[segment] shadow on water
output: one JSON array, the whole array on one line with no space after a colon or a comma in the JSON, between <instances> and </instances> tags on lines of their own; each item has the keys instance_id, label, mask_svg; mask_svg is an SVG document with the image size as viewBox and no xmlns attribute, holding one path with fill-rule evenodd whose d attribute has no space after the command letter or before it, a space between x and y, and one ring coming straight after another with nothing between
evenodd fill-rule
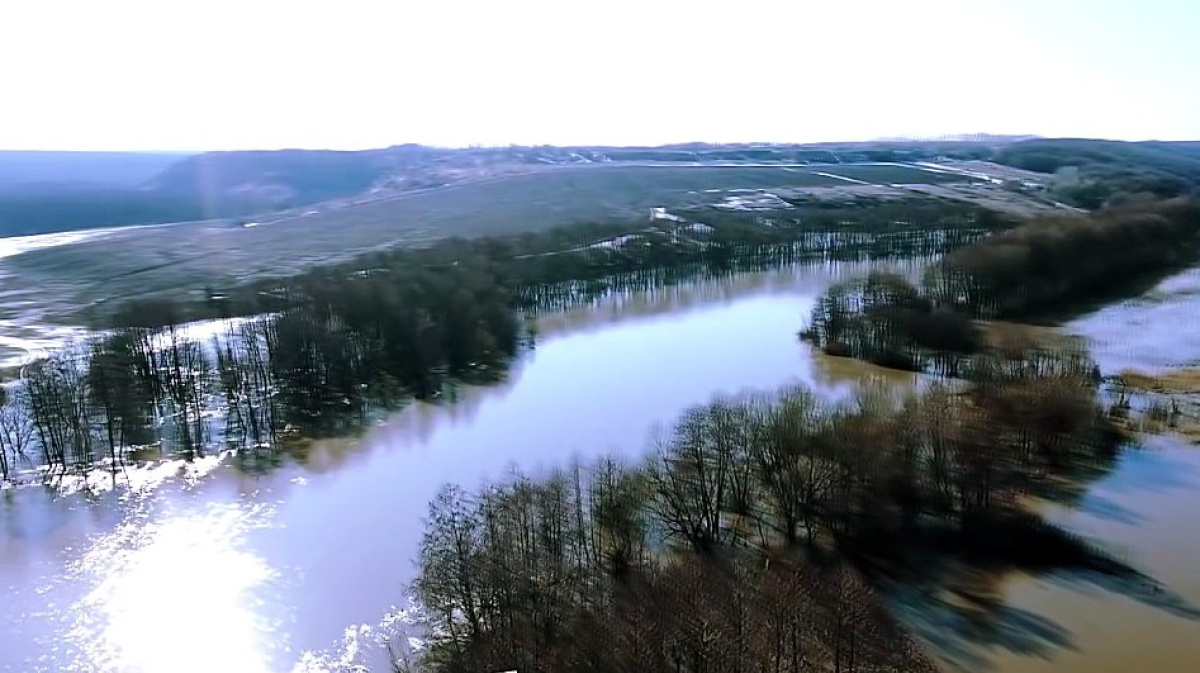
<instances>
[{"instance_id":1,"label":"shadow on water","mask_svg":"<svg viewBox=\"0 0 1200 673\"><path fill-rule=\"evenodd\" d=\"M942 581L923 584L897 582L888 586L886 594L894 614L943 661L957 671L979 671L991 668L989 651L999 647L1026 656L1048 657L1054 650L1076 650L1071 634L1060 624L1030 611L1005 605L999 590L1005 575L962 568L944 568L948 577Z\"/></svg>"},{"instance_id":2,"label":"shadow on water","mask_svg":"<svg viewBox=\"0 0 1200 673\"><path fill-rule=\"evenodd\" d=\"M1079 510L1100 519L1126 525L1138 525L1147 521L1146 517L1108 497L1096 495L1088 495Z\"/></svg>"},{"instance_id":3,"label":"shadow on water","mask_svg":"<svg viewBox=\"0 0 1200 673\"><path fill-rule=\"evenodd\" d=\"M975 520L968 527L934 526L906 540L903 547L878 539L857 553L857 562L884 593L895 616L952 669L963 671L994 670L997 651L1051 660L1057 652L1080 650L1068 627L1036 611L1012 604L1005 591L1014 579L1031 578L1049 587L1082 592L1100 591L1129 600L1177 618L1200 623L1200 606L1137 567L1121 550L1050 522L1036 507L1017 515ZM1089 478L1069 490L1086 492L1100 474L1116 475L1105 480L1104 490L1113 495L1196 487L1198 470L1192 465L1171 460L1150 448L1126 447L1119 458L1119 475L1112 466L1091 466ZM1132 526L1147 524L1148 518L1107 495L1089 492L1080 500L1068 497L1058 503L1097 518Z\"/></svg>"},{"instance_id":4,"label":"shadow on water","mask_svg":"<svg viewBox=\"0 0 1200 673\"><path fill-rule=\"evenodd\" d=\"M1200 468L1191 463L1168 459L1159 449L1169 446L1169 440L1162 437L1146 437L1141 444L1130 446L1121 456L1121 478L1110 480L1105 483L1105 490L1112 494L1128 495L1145 492L1161 493L1165 491L1183 489L1194 489L1200 486Z\"/></svg>"},{"instance_id":5,"label":"shadow on water","mask_svg":"<svg viewBox=\"0 0 1200 673\"><path fill-rule=\"evenodd\" d=\"M1015 559L1005 562L993 558L983 565L968 558L940 564L932 556L924 557L918 576L878 578L898 619L927 644L937 656L959 671L991 670L994 650L1001 649L1023 656L1050 659L1058 650L1077 651L1071 632L1061 624L1038 613L1006 603L1003 589L1009 579L1022 576L1031 577L1075 590L1101 589L1186 620L1200 621L1200 608L1149 576L1141 572L1098 545L1049 527L1028 536L1027 544L1037 544L1040 539L1073 561L1052 563Z\"/></svg>"}]
</instances>

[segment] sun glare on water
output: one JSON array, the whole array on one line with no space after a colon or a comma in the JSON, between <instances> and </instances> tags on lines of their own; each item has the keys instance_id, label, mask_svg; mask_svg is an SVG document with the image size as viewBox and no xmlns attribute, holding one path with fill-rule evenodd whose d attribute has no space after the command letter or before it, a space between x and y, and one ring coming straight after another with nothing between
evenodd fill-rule
<instances>
[{"instance_id":1,"label":"sun glare on water","mask_svg":"<svg viewBox=\"0 0 1200 673\"><path fill-rule=\"evenodd\" d=\"M178 673L224 671L255 673L270 671L270 623L254 609L254 591L276 576L276 571L259 557L238 547L243 534L268 514L262 505L210 504L204 511L168 516L152 523L128 522L77 561L76 573L95 587L71 610L70 638L80 653L82 670L142 672L173 671Z\"/></svg>"}]
</instances>

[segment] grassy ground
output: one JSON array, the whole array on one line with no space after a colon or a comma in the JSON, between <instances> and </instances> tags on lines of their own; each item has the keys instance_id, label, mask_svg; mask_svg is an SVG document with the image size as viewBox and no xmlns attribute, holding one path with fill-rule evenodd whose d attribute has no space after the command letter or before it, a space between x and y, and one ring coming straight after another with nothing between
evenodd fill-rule
<instances>
[{"instance_id":1,"label":"grassy ground","mask_svg":"<svg viewBox=\"0 0 1200 673\"><path fill-rule=\"evenodd\" d=\"M1153 375L1133 370L1123 370L1116 379L1117 388L1123 399L1127 397L1132 400L1144 398L1132 408L1116 409L1116 415L1124 428L1132 434L1145 433L1151 434L1168 433L1184 438L1191 443L1200 445L1200 368L1190 367L1170 370L1157 375Z\"/></svg>"}]
</instances>

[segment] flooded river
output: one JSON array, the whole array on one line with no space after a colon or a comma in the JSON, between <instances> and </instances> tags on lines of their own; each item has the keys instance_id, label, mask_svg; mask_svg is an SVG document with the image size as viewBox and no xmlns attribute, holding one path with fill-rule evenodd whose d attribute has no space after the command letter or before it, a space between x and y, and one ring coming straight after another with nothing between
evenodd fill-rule
<instances>
[{"instance_id":1,"label":"flooded river","mask_svg":"<svg viewBox=\"0 0 1200 673\"><path fill-rule=\"evenodd\" d=\"M1200 669L1200 623L1154 605L1154 595L1147 600L1115 595L1101 586L1068 577L1008 577L999 596L1015 614L1027 614L1043 620L1030 633L1028 656L1002 651L994 653L993 665L1004 673L1064 672L1111 673L1142 670L1158 673L1184 673ZM1144 449L1124 452L1114 473L1093 485L1078 509L1053 508L1050 519L1099 542L1195 606L1200 606L1200 463L1200 448L1168 436L1148 438ZM1067 324L1064 329L1088 338L1093 356L1107 376L1129 368L1155 374L1175 368L1200 366L1200 330L1190 327L1200 320L1200 269L1191 269L1164 280L1142 296L1106 306Z\"/></svg>"},{"instance_id":2,"label":"flooded river","mask_svg":"<svg viewBox=\"0 0 1200 673\"><path fill-rule=\"evenodd\" d=\"M405 585L411 581L427 503L444 481L473 487L517 464L530 471L606 454L640 455L654 425L669 422L684 408L724 393L803 382L831 396L847 394L857 379L880 371L857 362L820 357L795 338L813 301L838 273L821 267L750 274L626 295L540 319L537 347L517 364L504 384L466 389L444 405L412 405L356 438L318 443L304 457L262 475L247 475L214 459L190 465L181 476L176 465L136 475L133 485L61 496L33 487L0 492L0 671L239 671L351 670L355 662L378 662L372 643L404 621ZM1038 617L1043 646L1022 656L997 648L980 651L977 662L1000 671L1069 670L1128 670L1132 661L1157 672L1192 671L1200 657L1200 624L1069 578L1008 577L995 586L1011 609ZM1167 445L1125 454L1116 472L1095 485L1080 511L1055 512L1059 520L1118 549L1136 566L1200 606L1200 518L1191 515L1200 503L1200 452Z\"/></svg>"},{"instance_id":3,"label":"flooded river","mask_svg":"<svg viewBox=\"0 0 1200 673\"><path fill-rule=\"evenodd\" d=\"M93 670L146 671L288 671L309 651L321 657L311 670L331 668L337 659L353 659L354 643L342 644L344 633L380 623L405 599L427 504L444 481L472 486L517 464L532 469L610 453L640 454L654 424L671 421L684 408L722 394L801 381L838 395L869 369L851 362L823 363L795 337L814 299L837 275L821 267L746 275L628 295L548 317L540 323L537 348L516 365L505 384L464 390L453 403L409 406L359 438L319 443L301 463L288 464L264 476L248 476L230 467L215 467L210 474L89 497L81 493L55 500L39 489L9 491L0 496L0 571L2 580L0 669L16 671Z\"/></svg>"}]
</instances>

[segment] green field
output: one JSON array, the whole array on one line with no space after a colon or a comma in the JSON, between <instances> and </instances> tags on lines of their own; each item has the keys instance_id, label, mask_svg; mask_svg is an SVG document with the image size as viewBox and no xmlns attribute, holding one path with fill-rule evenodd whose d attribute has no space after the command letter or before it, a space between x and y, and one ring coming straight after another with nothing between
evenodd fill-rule
<instances>
[{"instance_id":1,"label":"green field","mask_svg":"<svg viewBox=\"0 0 1200 673\"><path fill-rule=\"evenodd\" d=\"M61 319L79 307L161 291L199 291L206 286L220 287L258 276L287 274L311 265L347 258L368 250L401 245L418 245L441 237L515 233L575 222L610 220L644 216L654 206L678 207L718 203L723 195L708 190L843 186L848 182L815 174L825 170L861 180L941 182L946 176L901 166L840 165L835 167L594 165L576 168L551 168L534 173L463 184L310 215L299 215L249 228L222 223L190 223L118 230L93 240L33 251L0 260L0 273L12 274L0 279L0 296L50 309L48 317Z\"/></svg>"}]
</instances>

